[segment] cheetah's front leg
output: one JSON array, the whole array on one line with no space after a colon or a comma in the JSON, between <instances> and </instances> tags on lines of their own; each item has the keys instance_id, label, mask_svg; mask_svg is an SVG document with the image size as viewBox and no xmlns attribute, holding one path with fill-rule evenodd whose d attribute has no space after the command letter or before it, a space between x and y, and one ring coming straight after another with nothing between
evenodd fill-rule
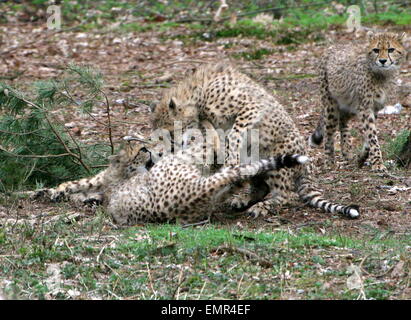
<instances>
[{"instance_id":1,"label":"cheetah's front leg","mask_svg":"<svg viewBox=\"0 0 411 320\"><path fill-rule=\"evenodd\" d=\"M230 166L237 165L241 163L241 156L242 152L247 151L248 147L248 135L250 135L251 143L259 143L259 141L252 141L255 140L254 134L258 135L258 131L254 131L253 129L264 116L265 110L251 110L246 112L239 114L236 119L234 124L226 138L226 150L225 165Z\"/></svg>"},{"instance_id":2,"label":"cheetah's front leg","mask_svg":"<svg viewBox=\"0 0 411 320\"><path fill-rule=\"evenodd\" d=\"M226 145L225 166L232 166L239 165L241 162L241 149L243 142L243 133L239 130L238 126L234 125L232 129L230 131L226 139Z\"/></svg>"},{"instance_id":3,"label":"cheetah's front leg","mask_svg":"<svg viewBox=\"0 0 411 320\"><path fill-rule=\"evenodd\" d=\"M359 158L359 165L362 165L362 162L366 160L367 156L368 156L371 166L371 170L378 172L384 172L388 170L383 163L381 150L379 144L375 122L375 117L374 113L371 108L367 108L359 113L359 117L362 123L362 128L364 139L364 143L362 153Z\"/></svg>"}]
</instances>

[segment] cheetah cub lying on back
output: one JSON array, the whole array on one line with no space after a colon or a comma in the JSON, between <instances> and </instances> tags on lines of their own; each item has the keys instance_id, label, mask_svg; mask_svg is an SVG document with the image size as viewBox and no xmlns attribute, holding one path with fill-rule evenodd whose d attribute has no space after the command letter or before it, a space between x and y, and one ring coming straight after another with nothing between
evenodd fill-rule
<instances>
[{"instance_id":1,"label":"cheetah cub lying on back","mask_svg":"<svg viewBox=\"0 0 411 320\"><path fill-rule=\"evenodd\" d=\"M33 197L47 195L53 200L69 199L73 194L82 194L86 202L87 194L92 195L92 200L98 194L107 206L107 210L115 222L122 225L131 225L139 223L156 222L173 222L177 220L183 224L201 221L207 219L213 212L218 212L220 204L225 203L226 198L231 196L231 185L264 174L269 171L293 167L308 162L308 157L299 155L283 155L245 165L227 167L210 176L204 176L195 162L206 152L206 144L194 146L190 149L164 155L154 164L161 149L154 146L140 144L121 151L118 155L110 157L110 166L96 176L62 184L56 188L37 191Z\"/></svg>"},{"instance_id":2,"label":"cheetah cub lying on back","mask_svg":"<svg viewBox=\"0 0 411 320\"><path fill-rule=\"evenodd\" d=\"M328 165L333 164L334 150L334 135L338 124L341 137L341 148L343 156L348 161L353 158L349 152L352 148L349 137L348 121L357 114L361 122L364 139L363 151L357 160L360 167L368 157L373 171L385 171L386 169L382 161L381 149L378 140L375 121L377 112L383 108L387 97L395 88L395 81L401 64L405 59L406 53L402 43L405 34L400 36L390 33L382 33L376 34L368 33L369 43L365 48L351 44L335 46L326 51L320 64L321 98L323 109L321 118L314 133L310 137L310 143L314 146L320 145L325 136L325 150Z\"/></svg>"}]
</instances>

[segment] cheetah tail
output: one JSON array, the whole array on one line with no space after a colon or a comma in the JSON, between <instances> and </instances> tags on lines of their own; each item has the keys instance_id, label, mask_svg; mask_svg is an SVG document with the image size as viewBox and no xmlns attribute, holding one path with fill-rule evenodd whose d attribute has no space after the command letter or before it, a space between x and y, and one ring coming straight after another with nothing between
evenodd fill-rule
<instances>
[{"instance_id":1,"label":"cheetah tail","mask_svg":"<svg viewBox=\"0 0 411 320\"><path fill-rule=\"evenodd\" d=\"M300 176L296 182L297 188L297 192L299 196L302 200L308 204L313 207L318 208L330 213L338 213L352 219L358 218L360 214L358 205L352 205L346 206L333 203L323 198L323 192L313 186L311 179L307 177Z\"/></svg>"},{"instance_id":2,"label":"cheetah tail","mask_svg":"<svg viewBox=\"0 0 411 320\"><path fill-rule=\"evenodd\" d=\"M221 186L246 180L250 179L250 177L257 176L273 170L279 170L283 168L289 168L304 164L308 162L309 158L307 156L296 154L291 155L282 155L258 161L253 162L250 164L244 164L232 167L225 167L218 173L210 177L208 177L207 181L210 182L210 188L212 184Z\"/></svg>"},{"instance_id":3,"label":"cheetah tail","mask_svg":"<svg viewBox=\"0 0 411 320\"><path fill-rule=\"evenodd\" d=\"M253 163L245 165L240 165L239 170L240 168L241 175L257 175L262 174L268 171L275 170L279 170L283 168L291 168L296 166L306 164L310 160L307 156L296 154L291 155L287 154L285 155L281 155L264 160L257 161Z\"/></svg>"},{"instance_id":4,"label":"cheetah tail","mask_svg":"<svg viewBox=\"0 0 411 320\"><path fill-rule=\"evenodd\" d=\"M316 147L320 146L323 140L324 132L324 127L323 123L324 121L323 116L321 113L320 119L315 130L309 137L308 141L310 146L312 147Z\"/></svg>"},{"instance_id":5,"label":"cheetah tail","mask_svg":"<svg viewBox=\"0 0 411 320\"><path fill-rule=\"evenodd\" d=\"M295 154L291 155L287 154L286 155L282 155L275 157L269 159L269 160L273 166L273 170L278 170L284 168L290 168L296 166L296 165L305 164L310 161L309 157L303 155Z\"/></svg>"}]
</instances>

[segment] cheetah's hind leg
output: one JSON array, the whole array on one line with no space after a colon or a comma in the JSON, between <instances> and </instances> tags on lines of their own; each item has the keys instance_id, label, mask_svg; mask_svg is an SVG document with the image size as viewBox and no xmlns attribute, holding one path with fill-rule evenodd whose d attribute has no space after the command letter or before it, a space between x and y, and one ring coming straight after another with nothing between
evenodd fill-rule
<instances>
[{"instance_id":1,"label":"cheetah's hind leg","mask_svg":"<svg viewBox=\"0 0 411 320\"><path fill-rule=\"evenodd\" d=\"M269 172L266 177L265 182L268 186L270 190L269 194L265 197L266 199L257 203L251 207L247 211L247 215L253 218L256 218L260 216L266 216L271 213L275 213L283 204L287 203L291 193L292 189L291 177L292 173L288 170L282 170L279 172Z\"/></svg>"},{"instance_id":2,"label":"cheetah's hind leg","mask_svg":"<svg viewBox=\"0 0 411 320\"><path fill-rule=\"evenodd\" d=\"M351 151L352 147L352 143L348 122L350 118L350 115L343 112L340 112L339 126L340 134L340 140L341 150L344 160L349 164L353 161L354 157Z\"/></svg>"},{"instance_id":3,"label":"cheetah's hind leg","mask_svg":"<svg viewBox=\"0 0 411 320\"><path fill-rule=\"evenodd\" d=\"M251 181L235 186L236 190L233 191L233 196L229 199L230 203L230 211L237 212L242 212L248 209L265 198L270 191L269 187L265 181L264 177L259 176L251 179Z\"/></svg>"}]
</instances>

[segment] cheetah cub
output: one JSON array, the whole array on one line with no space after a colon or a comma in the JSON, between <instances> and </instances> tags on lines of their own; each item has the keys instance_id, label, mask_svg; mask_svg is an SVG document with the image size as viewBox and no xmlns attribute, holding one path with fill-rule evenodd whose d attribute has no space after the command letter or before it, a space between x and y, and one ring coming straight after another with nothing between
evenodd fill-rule
<instances>
[{"instance_id":1,"label":"cheetah cub","mask_svg":"<svg viewBox=\"0 0 411 320\"><path fill-rule=\"evenodd\" d=\"M365 48L354 44L333 46L326 51L319 66L319 72L321 84L320 94L323 108L321 118L314 132L310 137L309 141L312 146L320 146L324 137L324 145L327 165L332 165L334 154L334 135L338 125L341 136L341 148L343 157L348 161L352 160L352 156L349 152L352 148L349 135L348 121L356 115L360 120L364 140L363 149L357 161L360 167L368 157L373 171L387 171L383 163L381 151L377 135L377 130L375 122L378 111L383 108L387 97L395 88L395 80L402 62L406 59L406 53L402 44L405 34L399 36L392 33L385 33L373 34L371 31L368 35L368 43Z\"/></svg>"},{"instance_id":2,"label":"cheetah cub","mask_svg":"<svg viewBox=\"0 0 411 320\"><path fill-rule=\"evenodd\" d=\"M131 225L139 223L155 222L159 223L166 222L178 222L183 224L199 222L207 219L214 213L221 212L226 209L224 205L232 194L232 185L260 175L264 175L269 171L297 166L308 161L308 157L300 155L284 155L254 162L250 164L226 167L211 175L207 176L203 175L201 169L193 161L193 153L169 154L164 156L148 171L143 174L138 174L114 187L108 198L107 210L117 224L124 225ZM141 167L145 167L145 163L141 163ZM194 159L199 155L194 154Z\"/></svg>"},{"instance_id":3,"label":"cheetah cub","mask_svg":"<svg viewBox=\"0 0 411 320\"><path fill-rule=\"evenodd\" d=\"M45 198L54 202L69 201L78 205L93 204L99 204L103 203L105 196L109 191L112 186L117 184L122 181L126 181L136 174L140 174L150 170L154 163L160 159L161 155L157 152L148 153L148 149L143 146L136 152L135 148L130 145L121 149L118 154L109 157L109 167L94 176L72 181L65 182L54 188L36 190L29 193L31 199Z\"/></svg>"},{"instance_id":4,"label":"cheetah cub","mask_svg":"<svg viewBox=\"0 0 411 320\"><path fill-rule=\"evenodd\" d=\"M265 174L269 171L289 168L303 164L309 161L308 157L296 154L279 156L245 165L227 167L209 176L205 176L197 165L198 159L204 155L211 146L204 145L195 145L186 150L173 153L159 155L164 151L163 145L137 144L119 152L119 154L110 157L110 167L93 177L65 183L54 189L47 189L36 191L34 197L48 195L53 201L70 200L75 195L82 195L84 202L88 201L87 196L94 198L97 193L99 201L104 201L108 212L116 223L122 225L131 225L139 223L158 222L174 222L178 220L182 224L206 220L213 212L219 212L222 206L231 195L232 185L245 180Z\"/></svg>"}]
</instances>

